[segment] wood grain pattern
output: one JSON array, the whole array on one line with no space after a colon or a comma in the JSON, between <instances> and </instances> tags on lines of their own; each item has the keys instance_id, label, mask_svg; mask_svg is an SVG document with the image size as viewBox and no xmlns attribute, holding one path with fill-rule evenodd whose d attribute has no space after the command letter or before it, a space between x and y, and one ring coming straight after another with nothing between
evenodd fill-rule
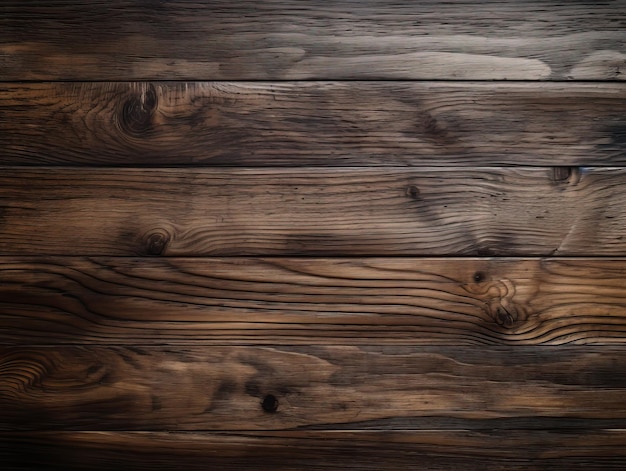
<instances>
[{"instance_id":1,"label":"wood grain pattern","mask_svg":"<svg viewBox=\"0 0 626 471\"><path fill-rule=\"evenodd\" d=\"M78 469L357 470L626 470L626 250L626 1L458 0L373 0L161 1L7 0L0 3L0 469L5 470Z\"/></svg>"},{"instance_id":2,"label":"wood grain pattern","mask_svg":"<svg viewBox=\"0 0 626 471\"><path fill-rule=\"evenodd\" d=\"M267 169L263 170L205 169L101 169L7 168L0 178L0 255L166 255L170 256L315 254L320 255L621 255L625 253L626 204L625 169L605 168L486 168L458 169L452 168L412 170L404 168L352 169Z\"/></svg>"},{"instance_id":3,"label":"wood grain pattern","mask_svg":"<svg viewBox=\"0 0 626 471\"><path fill-rule=\"evenodd\" d=\"M257 166L434 165L609 165L626 164L626 86L619 84L471 84L397 82L181 83L97 83L0 84L0 165L196 166L201 165Z\"/></svg>"},{"instance_id":4,"label":"wood grain pattern","mask_svg":"<svg viewBox=\"0 0 626 471\"><path fill-rule=\"evenodd\" d=\"M626 343L626 259L548 259L544 260L490 259L287 259L281 258L259 259L156 259L114 258L83 259L61 258L0 259L0 344L120 344L124 345L291 344L414 344L496 345Z\"/></svg>"},{"instance_id":5,"label":"wood grain pattern","mask_svg":"<svg viewBox=\"0 0 626 471\"><path fill-rule=\"evenodd\" d=\"M334 429L374 428L405 429L448 428L455 422L465 428L518 428L525 423L542 424L543 428L621 428L626 422L626 349L622 347L480 347L347 347L198 347L194 348L82 347L19 347L0 347L0 428L4 430L280 430L307 427Z\"/></svg>"},{"instance_id":6,"label":"wood grain pattern","mask_svg":"<svg viewBox=\"0 0 626 471\"><path fill-rule=\"evenodd\" d=\"M156 470L169 469L204 470L208 469L233 470L313 470L326 471L333 468L377 471L404 469L500 471L523 470L527 471L562 470L622 470L626 465L626 432L622 430L559 431L555 430L461 431L318 431L201 433L119 432L24 432L0 433L0 459L5 470L22 469L85 469L86 462L92 470Z\"/></svg>"},{"instance_id":7,"label":"wood grain pattern","mask_svg":"<svg viewBox=\"0 0 626 471\"><path fill-rule=\"evenodd\" d=\"M271 79L394 79L623 80L626 62L625 5L624 0L561 2L523 1L425 1L343 0L334 2L283 0L224 2L148 2L136 0L109 2L20 0L3 2L0 18L0 80L81 80L206 79L216 80Z\"/></svg>"}]
</instances>

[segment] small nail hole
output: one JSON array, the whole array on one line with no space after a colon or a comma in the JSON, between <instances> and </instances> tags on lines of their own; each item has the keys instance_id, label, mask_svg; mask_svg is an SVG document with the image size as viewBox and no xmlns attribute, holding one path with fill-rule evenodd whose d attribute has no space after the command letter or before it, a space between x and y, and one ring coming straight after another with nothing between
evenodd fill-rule
<instances>
[{"instance_id":1,"label":"small nail hole","mask_svg":"<svg viewBox=\"0 0 626 471\"><path fill-rule=\"evenodd\" d=\"M481 272L476 272L473 277L474 281L474 282L478 283L482 282L485 278L485 275Z\"/></svg>"},{"instance_id":2,"label":"small nail hole","mask_svg":"<svg viewBox=\"0 0 626 471\"><path fill-rule=\"evenodd\" d=\"M278 408L279 404L277 399L274 395L270 394L265 396L262 403L262 407L265 412L272 413L276 412Z\"/></svg>"}]
</instances>

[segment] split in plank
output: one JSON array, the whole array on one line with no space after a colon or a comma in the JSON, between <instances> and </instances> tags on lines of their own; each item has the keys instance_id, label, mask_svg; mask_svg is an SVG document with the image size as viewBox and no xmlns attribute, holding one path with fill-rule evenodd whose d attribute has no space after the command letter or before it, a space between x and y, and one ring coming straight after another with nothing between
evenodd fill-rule
<instances>
[{"instance_id":1,"label":"split in plank","mask_svg":"<svg viewBox=\"0 0 626 471\"><path fill-rule=\"evenodd\" d=\"M155 166L245 166L456 165L467 166L486 165L617 165L626 163L626 84L520 84L371 82L211 83L101 83L0 84L0 165Z\"/></svg>"},{"instance_id":2,"label":"split in plank","mask_svg":"<svg viewBox=\"0 0 626 471\"><path fill-rule=\"evenodd\" d=\"M428 169L386 168L316 169L87 169L10 167L0 177L0 255L155 255L178 256L238 255L421 255L540 256L549 255L622 256L626 250L626 168L450 168Z\"/></svg>"},{"instance_id":3,"label":"split in plank","mask_svg":"<svg viewBox=\"0 0 626 471\"><path fill-rule=\"evenodd\" d=\"M19 347L0 347L0 428L4 430L125 430L157 431L172 430L281 430L308 427L335 429L383 428L410 429L445 428L446 421L457 421L467 428L499 428L541 423L543 428L618 428L626 423L626 348L617 346L454 347L363 346L297 347L134 347Z\"/></svg>"},{"instance_id":4,"label":"split in plank","mask_svg":"<svg viewBox=\"0 0 626 471\"><path fill-rule=\"evenodd\" d=\"M457 345L508 344L626 343L626 259L409 259L405 258L355 259L271 258L267 259L215 258L171 259L104 258L0 258L0 344L132 344L137 345L276 344L453 344Z\"/></svg>"},{"instance_id":5,"label":"split in plank","mask_svg":"<svg viewBox=\"0 0 626 471\"><path fill-rule=\"evenodd\" d=\"M623 0L562 2L498 0L441 2L437 0L389 2L385 0L296 1L292 0L184 2L180 1L158 3L136 0L124 1L124 8L113 8L109 3L69 0L3 1L0 19L0 80L123 80L164 79L203 80L359 79L596 80L623 80L626 61L626 43Z\"/></svg>"},{"instance_id":6,"label":"split in plank","mask_svg":"<svg viewBox=\"0 0 626 471\"><path fill-rule=\"evenodd\" d=\"M202 433L182 432L22 432L0 433L0 460L5 471L31 469L85 469L86 463L93 470L127 470L131 471L170 469L198 470L217 469L228 471L255 470L299 471L303 470L326 471L332 468L366 471L409 469L487 471L522 470L526 471L623 470L626 466L626 430L592 430L586 431L532 430L482 431L460 430L429 430L425 431L315 431Z\"/></svg>"}]
</instances>

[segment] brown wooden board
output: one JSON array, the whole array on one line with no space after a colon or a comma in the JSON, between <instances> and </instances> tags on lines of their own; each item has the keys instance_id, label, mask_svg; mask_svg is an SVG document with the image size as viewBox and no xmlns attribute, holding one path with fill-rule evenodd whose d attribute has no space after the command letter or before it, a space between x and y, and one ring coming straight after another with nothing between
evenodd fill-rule
<instances>
[{"instance_id":1,"label":"brown wooden board","mask_svg":"<svg viewBox=\"0 0 626 471\"><path fill-rule=\"evenodd\" d=\"M155 255L178 256L223 255L504 255L586 255L621 256L626 252L626 203L625 168L476 168L408 169L404 168L352 169L116 169L5 168L0 178L0 255Z\"/></svg>"},{"instance_id":2,"label":"brown wooden board","mask_svg":"<svg viewBox=\"0 0 626 471\"><path fill-rule=\"evenodd\" d=\"M626 470L626 73L626 0L591 1L489 0L373 0L161 1L7 0L0 5L0 470L84 469L354 470Z\"/></svg>"},{"instance_id":3,"label":"brown wooden board","mask_svg":"<svg viewBox=\"0 0 626 471\"><path fill-rule=\"evenodd\" d=\"M123 80L146 79L222 80L265 79L468 79L491 80L623 80L626 55L625 14L626 4L623 0L562 2L498 0L474 1L428 1L344 0L338 1L256 0L196 2L149 2L138 0L103 2L57 0L3 1L0 12L0 80Z\"/></svg>"},{"instance_id":4,"label":"brown wooden board","mask_svg":"<svg viewBox=\"0 0 626 471\"><path fill-rule=\"evenodd\" d=\"M0 84L0 165L161 166L315 166L448 165L465 166L488 165L613 165L626 163L626 84L497 83L393 82L289 82L237 83L217 82L105 83L74 83Z\"/></svg>"},{"instance_id":5,"label":"brown wooden board","mask_svg":"<svg viewBox=\"0 0 626 471\"><path fill-rule=\"evenodd\" d=\"M626 423L626 348L613 346L595 347L426 347L337 346L247 347L238 346L181 348L159 347L19 347L0 347L0 430L135 430L152 431L175 430L279 430L312 427L349 430L362 428L415 429L451 428L453 423L464 428L527 428L530 424L544 428L622 428Z\"/></svg>"},{"instance_id":6,"label":"brown wooden board","mask_svg":"<svg viewBox=\"0 0 626 471\"><path fill-rule=\"evenodd\" d=\"M23 469L41 470L46 469L141 470L200 470L215 469L233 471L245 470L324 471L335 468L373 471L406 469L499 471L522 470L526 471L563 470L622 470L626 465L626 432L622 430L561 431L557 430L457 431L426 430L422 431L318 431L199 433L153 432L22 432L0 433L0 458L4 470Z\"/></svg>"},{"instance_id":7,"label":"brown wooden board","mask_svg":"<svg viewBox=\"0 0 626 471\"><path fill-rule=\"evenodd\" d=\"M408 258L360 259L265 259L217 258L169 259L107 258L85 259L56 257L25 259L0 258L0 344L118 344L122 345L293 344L412 344L500 345L626 343L626 259L412 259Z\"/></svg>"}]
</instances>

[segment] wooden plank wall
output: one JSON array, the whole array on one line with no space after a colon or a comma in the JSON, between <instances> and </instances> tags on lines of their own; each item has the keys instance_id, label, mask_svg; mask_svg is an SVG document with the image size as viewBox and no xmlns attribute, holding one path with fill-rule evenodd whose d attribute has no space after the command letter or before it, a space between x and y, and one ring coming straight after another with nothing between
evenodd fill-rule
<instances>
[{"instance_id":1,"label":"wooden plank wall","mask_svg":"<svg viewBox=\"0 0 626 471\"><path fill-rule=\"evenodd\" d=\"M626 469L626 82L626 2L377 0L143 1L20 0L0 5L0 463L3 470L23 469L432 470Z\"/></svg>"}]
</instances>

